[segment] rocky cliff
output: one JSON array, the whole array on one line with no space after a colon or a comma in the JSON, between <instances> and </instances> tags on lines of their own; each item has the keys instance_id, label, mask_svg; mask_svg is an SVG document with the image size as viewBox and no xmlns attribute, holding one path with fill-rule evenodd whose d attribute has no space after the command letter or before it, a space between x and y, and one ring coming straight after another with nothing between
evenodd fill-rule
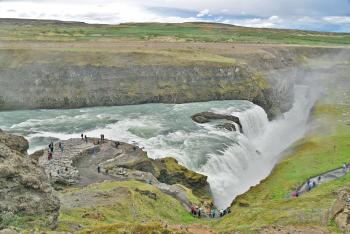
<instances>
[{"instance_id":1,"label":"rocky cliff","mask_svg":"<svg viewBox=\"0 0 350 234\"><path fill-rule=\"evenodd\" d=\"M330 52L334 53L337 49L272 46L243 45L199 43L173 43L136 42L128 44L116 44L106 45L102 43L93 44L94 49L87 49L85 44L45 44L46 49L32 48L37 44L25 45L10 49L10 45L3 44L0 53L0 110L28 108L73 108L95 106L123 105L149 103L179 103L218 100L242 99L251 101L263 107L271 118L287 110L291 107L293 97L292 86L301 69L300 65L305 57L316 57Z\"/></svg>"},{"instance_id":2,"label":"rocky cliff","mask_svg":"<svg viewBox=\"0 0 350 234\"><path fill-rule=\"evenodd\" d=\"M0 229L13 225L25 227L44 226L54 227L57 221L60 204L58 199L55 195L46 175L42 169L38 166L36 162L31 160L26 153L28 147L28 143L24 138L8 134L0 131Z\"/></svg>"}]
</instances>

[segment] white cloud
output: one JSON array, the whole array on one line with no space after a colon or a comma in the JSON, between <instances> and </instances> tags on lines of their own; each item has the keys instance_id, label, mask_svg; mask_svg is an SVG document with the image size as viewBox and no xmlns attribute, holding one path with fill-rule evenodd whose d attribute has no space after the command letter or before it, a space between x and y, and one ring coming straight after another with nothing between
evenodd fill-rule
<instances>
[{"instance_id":1,"label":"white cloud","mask_svg":"<svg viewBox=\"0 0 350 234\"><path fill-rule=\"evenodd\" d=\"M200 11L199 11L197 15L197 17L199 17L210 16L209 12L210 14L210 10L209 9L205 9Z\"/></svg>"},{"instance_id":2,"label":"white cloud","mask_svg":"<svg viewBox=\"0 0 350 234\"><path fill-rule=\"evenodd\" d=\"M337 24L350 24L350 16L330 16L328 17L323 17L324 20L330 23Z\"/></svg>"},{"instance_id":3,"label":"white cloud","mask_svg":"<svg viewBox=\"0 0 350 234\"><path fill-rule=\"evenodd\" d=\"M278 25L282 24L284 21L278 16L272 16L268 18L255 18L251 19L235 20L230 20L225 22L228 23L229 23L241 26L249 27L264 28L278 27Z\"/></svg>"},{"instance_id":4,"label":"white cloud","mask_svg":"<svg viewBox=\"0 0 350 234\"><path fill-rule=\"evenodd\" d=\"M0 14L1 18L24 18L47 19L54 19L66 21L81 21L89 23L103 23L114 24L128 22L171 22L200 21L195 17L181 17L169 15L170 16L162 16L147 9L145 6L137 4L132 4L122 1L115 3L106 3L102 4L96 3L87 3L83 4L75 3L59 3L55 2L47 3L23 1L14 1L10 2L0 2Z\"/></svg>"},{"instance_id":5,"label":"white cloud","mask_svg":"<svg viewBox=\"0 0 350 234\"><path fill-rule=\"evenodd\" d=\"M82 21L88 23L101 23L114 24L128 22L175 22L173 23L200 21L212 21L251 27L296 28L302 29L303 28L319 30L335 30L349 32L350 16L341 16L346 14L340 13L348 10L350 5L346 0L338 0L337 2L326 0L297 0L293 1L287 0L188 0L87 0L62 0L58 1L44 0L0 0L0 18L23 18L52 19L68 21ZM162 11L163 8L172 10L170 11Z\"/></svg>"}]
</instances>

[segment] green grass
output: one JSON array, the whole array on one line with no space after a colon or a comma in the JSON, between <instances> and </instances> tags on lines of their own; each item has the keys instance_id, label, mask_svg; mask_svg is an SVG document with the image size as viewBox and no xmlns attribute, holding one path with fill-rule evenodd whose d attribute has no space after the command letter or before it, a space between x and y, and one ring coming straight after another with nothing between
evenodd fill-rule
<instances>
[{"instance_id":1,"label":"green grass","mask_svg":"<svg viewBox=\"0 0 350 234\"><path fill-rule=\"evenodd\" d=\"M0 25L0 40L51 41L88 41L103 40L107 41L112 40L141 40L146 41L150 40L173 41L177 41L218 42L234 42L257 43L307 44L318 45L326 44L341 45L346 45L350 44L350 38L349 34L309 32L294 30L264 29L249 28L218 24L196 23L174 24L149 23L141 24L103 25L70 24L66 24L44 21L39 23L36 21L27 21L27 23L19 23L15 24L9 20L9 23Z\"/></svg>"},{"instance_id":2,"label":"green grass","mask_svg":"<svg viewBox=\"0 0 350 234\"><path fill-rule=\"evenodd\" d=\"M127 181L123 182L106 182L99 184L91 185L86 188L80 189L71 189L60 194L61 197L69 196L78 192L84 191L84 195L92 193L92 194L106 192L113 194L116 188L124 188L127 192L123 195L115 191L116 200L112 200L113 204L96 204L90 207L65 208L61 208L59 219L59 223L57 231L71 231L73 227L79 224L86 230L97 228L104 225L116 225L120 223L141 223L158 222L160 221L172 224L188 224L194 222L194 219L177 200L161 192L154 186L135 181ZM154 200L136 191L136 189L153 192L157 194L157 200ZM192 202L199 202L188 190L187 192ZM101 201L106 198L101 197Z\"/></svg>"}]
</instances>

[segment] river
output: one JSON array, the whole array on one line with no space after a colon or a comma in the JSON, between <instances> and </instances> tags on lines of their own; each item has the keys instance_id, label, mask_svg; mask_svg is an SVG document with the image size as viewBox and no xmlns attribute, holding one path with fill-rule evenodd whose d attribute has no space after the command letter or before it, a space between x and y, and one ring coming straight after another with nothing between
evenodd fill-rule
<instances>
[{"instance_id":1,"label":"river","mask_svg":"<svg viewBox=\"0 0 350 234\"><path fill-rule=\"evenodd\" d=\"M149 104L126 106L85 108L65 110L27 110L0 112L0 128L9 132L25 136L29 140L30 146L29 153L45 147L52 140L63 140L75 137L80 137L81 132L90 137L99 137L102 132L106 138L137 144L145 149L151 158L157 158L169 156L176 158L181 164L208 177L215 203L220 209L229 206L234 197L246 191L268 175L285 150L294 142L303 137L306 130L308 116L316 98L306 86L296 86L295 91L295 101L292 109L276 120L269 122L265 111L260 107L250 102L241 100L217 101L182 104ZM191 115L203 111L211 111L219 113L236 115L240 118L244 133L231 132L223 129L218 129L215 122L204 124L196 124L190 119Z\"/></svg>"}]
</instances>

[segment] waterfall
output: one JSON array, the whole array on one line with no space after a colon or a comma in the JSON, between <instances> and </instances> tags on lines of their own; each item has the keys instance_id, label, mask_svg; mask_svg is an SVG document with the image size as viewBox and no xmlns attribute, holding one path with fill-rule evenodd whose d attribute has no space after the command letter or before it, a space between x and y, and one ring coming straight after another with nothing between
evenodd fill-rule
<instances>
[{"instance_id":1,"label":"waterfall","mask_svg":"<svg viewBox=\"0 0 350 234\"><path fill-rule=\"evenodd\" d=\"M295 98L293 107L279 119L269 122L265 111L260 107L256 105L249 109L241 112L236 112L229 108L225 111L219 111L222 113L238 116L243 126L243 133L236 138L236 142L227 146L226 149L215 155L211 155L207 163L202 167L200 171L208 176L208 180L211 186L212 191L215 203L218 207L223 208L229 206L233 199L238 195L243 193L266 177L280 158L283 151L296 141L303 137L305 133L309 114L319 94L319 90L311 90L306 86L295 86Z\"/></svg>"}]
</instances>

